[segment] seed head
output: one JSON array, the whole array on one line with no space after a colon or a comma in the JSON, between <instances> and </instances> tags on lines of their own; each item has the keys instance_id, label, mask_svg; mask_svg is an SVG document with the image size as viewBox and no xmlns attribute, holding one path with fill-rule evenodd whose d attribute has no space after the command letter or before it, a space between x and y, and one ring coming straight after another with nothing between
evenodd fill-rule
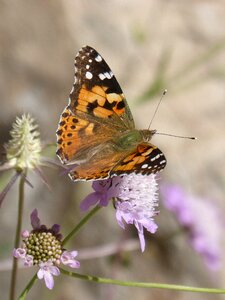
<instances>
[{"instance_id":1,"label":"seed head","mask_svg":"<svg viewBox=\"0 0 225 300\"><path fill-rule=\"evenodd\" d=\"M11 139L5 147L6 148L7 158L9 165L16 168L20 170L24 170L25 168L32 169L38 165L40 161L41 145L39 136L39 132L37 129L38 126L34 123L34 119L28 114L27 115L23 114L21 118L17 117L15 122L13 124L11 132L10 130Z\"/></svg>"}]
</instances>

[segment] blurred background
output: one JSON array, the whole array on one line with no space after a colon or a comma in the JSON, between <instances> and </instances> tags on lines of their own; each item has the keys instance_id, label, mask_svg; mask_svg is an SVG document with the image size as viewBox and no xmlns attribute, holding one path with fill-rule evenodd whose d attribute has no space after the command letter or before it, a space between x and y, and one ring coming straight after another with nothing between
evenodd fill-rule
<instances>
[{"instance_id":1,"label":"blurred background","mask_svg":"<svg viewBox=\"0 0 225 300\"><path fill-rule=\"evenodd\" d=\"M210 202L219 212L222 233L224 228L225 200L225 140L224 136L225 120L225 1L196 0L184 1L148 0L99 1L84 0L24 1L0 0L0 141L2 154L9 137L9 131L16 116L29 112L38 123L43 143L56 143L55 133L60 115L66 104L74 79L74 58L79 49L86 44L95 48L106 60L116 76L125 94L135 119L137 128L147 128L163 90L167 87L168 91L152 124L153 129L172 134L197 136L197 141L155 135L153 141L166 155L168 162L166 169L160 176L159 185L176 185L187 194ZM123 231L116 222L113 206L101 210L70 243L67 248L79 250L82 260L79 272L124 280L147 281L213 287L225 287L224 256L220 255L219 266L214 272L205 264L201 255L195 251L175 216L163 206L163 200L160 195L160 214L155 218L159 228L154 236L146 233L147 244L144 254L140 252L136 231L131 228ZM83 215L79 210L79 203L91 190L91 183L74 183L66 176L60 176L59 170L44 168L44 172L52 191L47 189L35 174L28 174L34 188L26 187L25 207L23 228L30 229L29 214L34 208L38 209L42 222L48 225L55 223L61 224L63 235L67 234ZM55 280L55 289L49 292L42 282L37 282L26 299L58 299L62 300L79 299L85 300L96 299L118 300L123 299L159 300L168 299L222 299L222 296L184 293L180 292L101 285L68 278L62 275ZM0 211L0 281L1 299L7 299L10 277L11 254L14 241L18 198L18 184L7 194ZM18 293L22 291L35 269L27 269L19 272ZM129 251L116 251L109 256L104 256L105 250L126 243ZM206 232L213 230L211 220L204 216L203 223ZM7 172L0 176L0 185L2 190L11 174ZM219 240L220 254L224 252L225 245L222 234ZM201 223L202 211L196 207L195 214Z\"/></svg>"}]
</instances>

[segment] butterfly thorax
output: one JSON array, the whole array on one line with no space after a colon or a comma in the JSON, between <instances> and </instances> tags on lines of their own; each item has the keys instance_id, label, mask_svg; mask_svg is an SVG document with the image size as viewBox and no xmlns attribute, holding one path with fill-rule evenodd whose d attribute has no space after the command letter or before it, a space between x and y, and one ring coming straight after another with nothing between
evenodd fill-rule
<instances>
[{"instance_id":1,"label":"butterfly thorax","mask_svg":"<svg viewBox=\"0 0 225 300\"><path fill-rule=\"evenodd\" d=\"M142 142L148 142L151 138L155 131L145 130L138 130L134 129L127 132L125 132L118 137L114 139L115 146L121 149L126 149L127 151L130 147L132 149L137 145Z\"/></svg>"}]
</instances>

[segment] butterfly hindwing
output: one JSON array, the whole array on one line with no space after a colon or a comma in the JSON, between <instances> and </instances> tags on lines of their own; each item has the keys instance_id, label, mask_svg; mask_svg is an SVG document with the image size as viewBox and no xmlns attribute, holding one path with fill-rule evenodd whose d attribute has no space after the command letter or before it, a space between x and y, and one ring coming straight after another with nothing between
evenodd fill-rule
<instances>
[{"instance_id":1,"label":"butterfly hindwing","mask_svg":"<svg viewBox=\"0 0 225 300\"><path fill-rule=\"evenodd\" d=\"M110 150L103 155L99 150L97 161L95 156L95 158L79 166L74 170L70 172L70 176L72 180L96 180L103 179L114 176L118 176L126 174L134 173L138 174L147 175L158 172L165 168L166 164L166 159L164 155L159 148L151 144L147 143L143 143L138 145L134 151L116 151Z\"/></svg>"},{"instance_id":2,"label":"butterfly hindwing","mask_svg":"<svg viewBox=\"0 0 225 300\"><path fill-rule=\"evenodd\" d=\"M114 166L126 153L122 152L112 151L109 150L108 153L102 154L100 148L100 150L96 156L88 161L78 166L68 174L73 181L82 180L94 180L105 179L109 177L110 175L110 171Z\"/></svg>"},{"instance_id":3,"label":"butterfly hindwing","mask_svg":"<svg viewBox=\"0 0 225 300\"><path fill-rule=\"evenodd\" d=\"M149 143L143 143L138 145L136 149L126 157L120 161L118 163L111 171L110 174L112 177L113 175L120 176L118 175L133 173L145 175L156 173L165 168L166 164L166 159L164 155L159 148Z\"/></svg>"}]
</instances>

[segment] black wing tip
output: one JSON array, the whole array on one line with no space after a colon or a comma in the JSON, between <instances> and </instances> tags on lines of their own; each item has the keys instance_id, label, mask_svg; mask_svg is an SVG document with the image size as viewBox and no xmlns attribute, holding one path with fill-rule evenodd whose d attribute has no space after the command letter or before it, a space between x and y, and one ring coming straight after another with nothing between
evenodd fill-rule
<instances>
[{"instance_id":1,"label":"black wing tip","mask_svg":"<svg viewBox=\"0 0 225 300\"><path fill-rule=\"evenodd\" d=\"M89 52L93 52L93 51L97 52L93 47L88 45L83 45L85 46L82 46L78 52L78 54L83 52L87 52L85 53Z\"/></svg>"}]
</instances>

